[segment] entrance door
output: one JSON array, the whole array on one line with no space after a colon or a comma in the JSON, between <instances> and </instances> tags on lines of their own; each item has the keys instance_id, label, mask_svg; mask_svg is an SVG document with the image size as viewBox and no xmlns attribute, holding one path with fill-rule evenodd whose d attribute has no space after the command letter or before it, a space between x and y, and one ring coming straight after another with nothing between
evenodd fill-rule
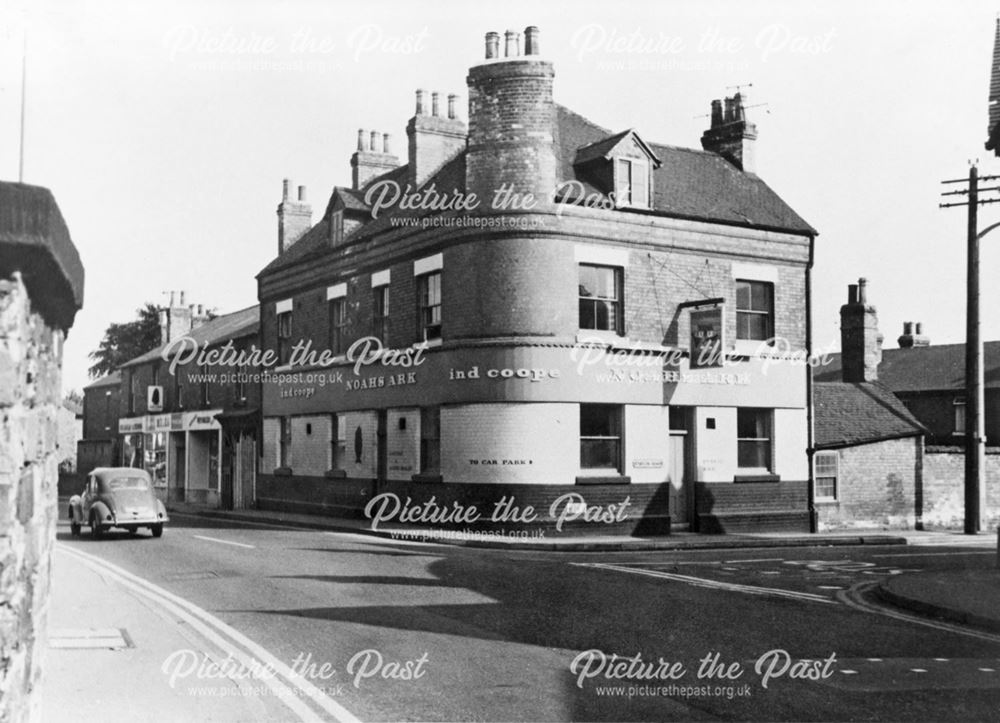
<instances>
[{"instance_id":1,"label":"entrance door","mask_svg":"<svg viewBox=\"0 0 1000 723\"><path fill-rule=\"evenodd\" d=\"M671 430L669 440L669 470L670 488L669 507L671 518L671 524L673 528L690 523L689 514L688 484L686 477L686 457L688 432L681 430Z\"/></svg>"}]
</instances>

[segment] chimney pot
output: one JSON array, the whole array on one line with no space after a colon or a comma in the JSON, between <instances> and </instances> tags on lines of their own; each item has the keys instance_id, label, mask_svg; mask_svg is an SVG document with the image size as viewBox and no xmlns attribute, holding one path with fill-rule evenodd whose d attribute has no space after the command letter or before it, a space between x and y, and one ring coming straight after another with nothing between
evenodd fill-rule
<instances>
[{"instance_id":1,"label":"chimney pot","mask_svg":"<svg viewBox=\"0 0 1000 723\"><path fill-rule=\"evenodd\" d=\"M183 290L179 292L179 306L183 307L185 304L185 293L187 293Z\"/></svg>"},{"instance_id":2,"label":"chimney pot","mask_svg":"<svg viewBox=\"0 0 1000 723\"><path fill-rule=\"evenodd\" d=\"M379 136L378 132L373 130L370 134L369 147L370 152L378 152L377 141Z\"/></svg>"},{"instance_id":3,"label":"chimney pot","mask_svg":"<svg viewBox=\"0 0 1000 723\"><path fill-rule=\"evenodd\" d=\"M298 202L306 202L306 186L302 185L298 185Z\"/></svg>"},{"instance_id":4,"label":"chimney pot","mask_svg":"<svg viewBox=\"0 0 1000 723\"><path fill-rule=\"evenodd\" d=\"M173 308L175 304L175 292L170 290L169 295L169 307L167 308Z\"/></svg>"},{"instance_id":5,"label":"chimney pot","mask_svg":"<svg viewBox=\"0 0 1000 723\"><path fill-rule=\"evenodd\" d=\"M499 57L499 33L490 31L485 35L485 59L494 59Z\"/></svg>"},{"instance_id":6,"label":"chimney pot","mask_svg":"<svg viewBox=\"0 0 1000 723\"><path fill-rule=\"evenodd\" d=\"M531 55L536 55L540 54L539 41L539 30L537 26L527 26L524 32L525 42L524 53L526 56Z\"/></svg>"},{"instance_id":7,"label":"chimney pot","mask_svg":"<svg viewBox=\"0 0 1000 723\"><path fill-rule=\"evenodd\" d=\"M291 182L287 177L283 182L282 200L287 201L289 197L289 193Z\"/></svg>"},{"instance_id":8,"label":"chimney pot","mask_svg":"<svg viewBox=\"0 0 1000 723\"><path fill-rule=\"evenodd\" d=\"M922 322L916 322L915 325L915 334L919 336L920 335L922 335Z\"/></svg>"},{"instance_id":9,"label":"chimney pot","mask_svg":"<svg viewBox=\"0 0 1000 723\"><path fill-rule=\"evenodd\" d=\"M439 92L435 91L431 93L432 109L431 113L433 117L439 117Z\"/></svg>"},{"instance_id":10,"label":"chimney pot","mask_svg":"<svg viewBox=\"0 0 1000 723\"><path fill-rule=\"evenodd\" d=\"M723 109L722 102L719 98L711 101L711 128L717 128L723 124Z\"/></svg>"},{"instance_id":11,"label":"chimney pot","mask_svg":"<svg viewBox=\"0 0 1000 723\"><path fill-rule=\"evenodd\" d=\"M735 98L726 97L724 100L724 123L730 123L736 121L735 112Z\"/></svg>"},{"instance_id":12,"label":"chimney pot","mask_svg":"<svg viewBox=\"0 0 1000 723\"><path fill-rule=\"evenodd\" d=\"M390 148L390 134L384 133L382 137L383 141L383 153L387 154L391 153Z\"/></svg>"},{"instance_id":13,"label":"chimney pot","mask_svg":"<svg viewBox=\"0 0 1000 723\"><path fill-rule=\"evenodd\" d=\"M419 88L416 92L416 115L425 115L425 91Z\"/></svg>"},{"instance_id":14,"label":"chimney pot","mask_svg":"<svg viewBox=\"0 0 1000 723\"><path fill-rule=\"evenodd\" d=\"M456 105L457 95L453 94L448 94L448 118L454 120L456 116Z\"/></svg>"},{"instance_id":15,"label":"chimney pot","mask_svg":"<svg viewBox=\"0 0 1000 723\"><path fill-rule=\"evenodd\" d=\"M358 129L357 147L357 151L364 151L364 143L365 133L364 129Z\"/></svg>"},{"instance_id":16,"label":"chimney pot","mask_svg":"<svg viewBox=\"0 0 1000 723\"><path fill-rule=\"evenodd\" d=\"M867 278L860 278L858 282L858 303L863 304L867 304Z\"/></svg>"},{"instance_id":17,"label":"chimney pot","mask_svg":"<svg viewBox=\"0 0 1000 723\"><path fill-rule=\"evenodd\" d=\"M903 327L903 335L912 335L914 326L913 322L904 322Z\"/></svg>"},{"instance_id":18,"label":"chimney pot","mask_svg":"<svg viewBox=\"0 0 1000 723\"><path fill-rule=\"evenodd\" d=\"M848 287L849 292L848 297L848 304L858 304L858 284L849 284Z\"/></svg>"},{"instance_id":19,"label":"chimney pot","mask_svg":"<svg viewBox=\"0 0 1000 723\"><path fill-rule=\"evenodd\" d=\"M505 57L518 57L520 54L520 35L517 31L511 30L507 30L505 33Z\"/></svg>"}]
</instances>

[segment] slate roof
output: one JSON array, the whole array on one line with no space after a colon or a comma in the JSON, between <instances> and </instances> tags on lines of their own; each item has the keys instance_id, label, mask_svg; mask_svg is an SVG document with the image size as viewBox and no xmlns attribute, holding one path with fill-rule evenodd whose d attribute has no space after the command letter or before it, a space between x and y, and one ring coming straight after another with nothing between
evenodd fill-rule
<instances>
[{"instance_id":1,"label":"slate roof","mask_svg":"<svg viewBox=\"0 0 1000 723\"><path fill-rule=\"evenodd\" d=\"M245 309L216 317L193 330L188 336L198 343L200 348L221 344L227 341L247 336L256 333L259 328L259 305L255 305ZM161 351L168 345L162 345L127 362L121 368L130 367L144 363L160 357Z\"/></svg>"},{"instance_id":2,"label":"slate roof","mask_svg":"<svg viewBox=\"0 0 1000 723\"><path fill-rule=\"evenodd\" d=\"M828 382L814 384L815 447L819 449L843 447L925 434L926 430L891 391L879 383L859 383Z\"/></svg>"},{"instance_id":3,"label":"slate roof","mask_svg":"<svg viewBox=\"0 0 1000 723\"><path fill-rule=\"evenodd\" d=\"M883 350L883 358L878 370L879 382L894 392L965 391L965 344L951 344L903 349L893 349ZM986 389L1000 389L1000 341L991 341L984 344L984 377ZM814 377L817 382L839 380L841 376L841 354L830 356L830 364L819 368L820 372Z\"/></svg>"},{"instance_id":4,"label":"slate roof","mask_svg":"<svg viewBox=\"0 0 1000 723\"><path fill-rule=\"evenodd\" d=\"M630 209L622 212L645 213L812 236L817 232L755 174L742 172L718 154L705 151L644 142L661 163L653 175L653 207L649 211ZM579 181L585 193L605 195L611 190L594 187L580 158L591 161L612 148L633 130L615 133L556 103L555 139L558 181ZM283 254L273 260L261 271L260 275L324 254L329 249L328 232L332 202L318 223ZM425 182L425 186L434 183L441 194L465 193L465 154L464 150ZM370 180L360 192L337 187L350 211L365 211L364 190L380 180L391 179L404 186L409 167L403 165ZM350 234L354 239L369 236L390 227L390 218L397 214L420 217L433 211L387 211Z\"/></svg>"}]
</instances>

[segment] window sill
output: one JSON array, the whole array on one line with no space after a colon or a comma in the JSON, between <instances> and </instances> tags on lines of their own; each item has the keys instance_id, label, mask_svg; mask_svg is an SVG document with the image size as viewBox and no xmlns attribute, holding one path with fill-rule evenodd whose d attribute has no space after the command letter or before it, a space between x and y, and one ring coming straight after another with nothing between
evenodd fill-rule
<instances>
[{"instance_id":1,"label":"window sill","mask_svg":"<svg viewBox=\"0 0 1000 723\"><path fill-rule=\"evenodd\" d=\"M760 473L751 473L738 474L734 475L733 483L759 483L780 482L780 476L776 474L766 472Z\"/></svg>"},{"instance_id":2,"label":"window sill","mask_svg":"<svg viewBox=\"0 0 1000 723\"><path fill-rule=\"evenodd\" d=\"M589 475L577 475L574 482L578 485L620 484L624 485L631 484L631 477L626 475L612 474L614 473L608 473Z\"/></svg>"},{"instance_id":3,"label":"window sill","mask_svg":"<svg viewBox=\"0 0 1000 723\"><path fill-rule=\"evenodd\" d=\"M577 344L588 343L619 345L627 345L630 343L628 338L617 332L606 330L578 330L576 337Z\"/></svg>"},{"instance_id":4,"label":"window sill","mask_svg":"<svg viewBox=\"0 0 1000 723\"><path fill-rule=\"evenodd\" d=\"M412 347L416 349L423 348L430 348L437 347L442 345L443 341L441 337L436 338L423 340L412 345Z\"/></svg>"},{"instance_id":5,"label":"window sill","mask_svg":"<svg viewBox=\"0 0 1000 723\"><path fill-rule=\"evenodd\" d=\"M835 498L819 498L815 500L815 504L820 505L835 505L839 503L839 500Z\"/></svg>"},{"instance_id":6,"label":"window sill","mask_svg":"<svg viewBox=\"0 0 1000 723\"><path fill-rule=\"evenodd\" d=\"M734 343L734 353L751 357L759 357L774 351L774 345L766 340L757 340L737 339Z\"/></svg>"}]
</instances>

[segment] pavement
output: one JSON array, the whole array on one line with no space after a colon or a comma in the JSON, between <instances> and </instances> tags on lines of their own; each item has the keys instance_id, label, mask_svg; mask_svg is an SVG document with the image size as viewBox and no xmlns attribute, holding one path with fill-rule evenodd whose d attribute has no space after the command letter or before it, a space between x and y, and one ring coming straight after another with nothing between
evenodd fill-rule
<instances>
[{"instance_id":1,"label":"pavement","mask_svg":"<svg viewBox=\"0 0 1000 723\"><path fill-rule=\"evenodd\" d=\"M240 692L238 683L222 677L209 680L214 692L203 694L182 685L174 686L164 668L166 659L180 651L193 651L200 659L225 660L225 653L183 620L93 561L88 562L59 542L53 560L53 578L49 612L49 642L41 691L43 720L209 720L213 721L284 720L295 718L278 701ZM877 531L814 535L776 533L716 535L677 533L666 538L584 537L529 539L468 537L452 539L435 530L411 528L372 531L365 520L350 520L254 510L234 511L210 510L189 505L175 505L170 512L178 516L197 516L259 524L373 535L398 541L426 541L511 550L556 550L568 552L767 548L797 546L855 545L973 545L986 548L997 544L995 535L983 535L973 538L953 532ZM906 573L882 580L876 593L884 603L985 631L1000 633L1000 567L991 567L985 575L981 570ZM67 521L60 520L60 531L68 531Z\"/></svg>"}]
</instances>

